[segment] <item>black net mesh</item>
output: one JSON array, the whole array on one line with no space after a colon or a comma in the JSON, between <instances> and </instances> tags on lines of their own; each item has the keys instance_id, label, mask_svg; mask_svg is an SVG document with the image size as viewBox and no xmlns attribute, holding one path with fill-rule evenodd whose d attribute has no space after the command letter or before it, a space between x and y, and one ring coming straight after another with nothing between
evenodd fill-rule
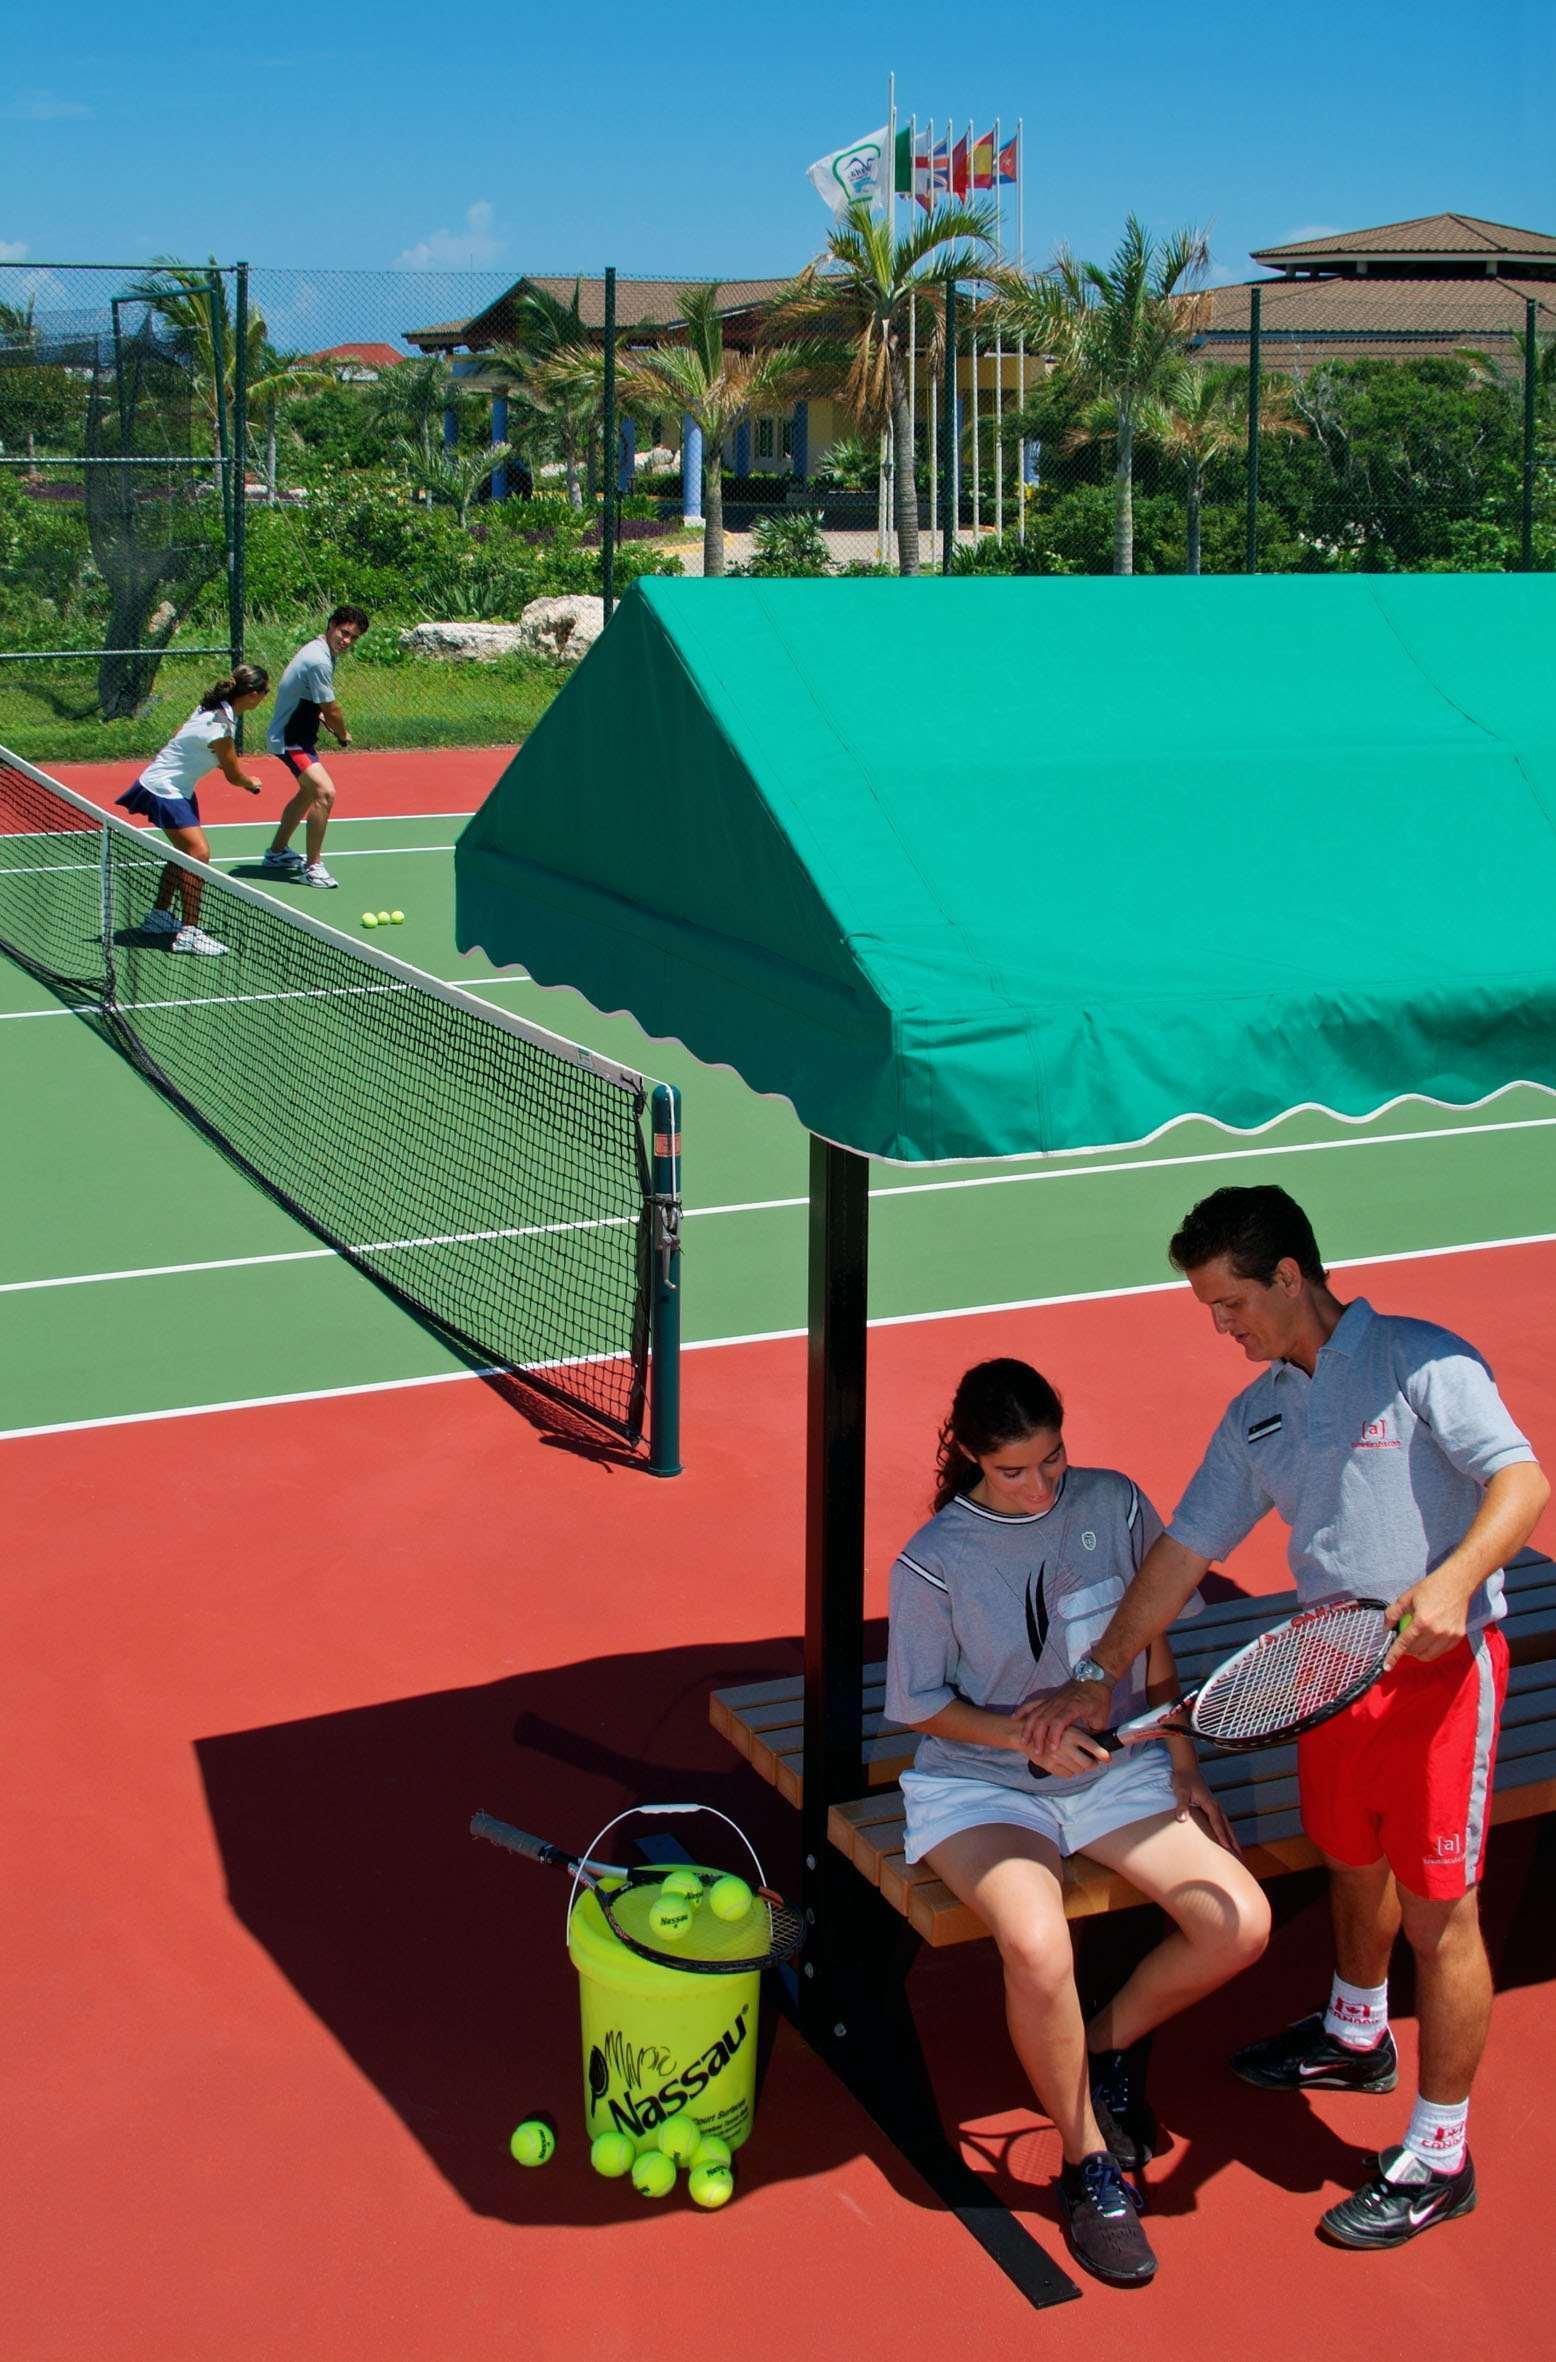
<instances>
[{"instance_id":1,"label":"black net mesh","mask_svg":"<svg viewBox=\"0 0 1556 2362\"><path fill-rule=\"evenodd\" d=\"M51 987L90 1005L118 1048L234 1161L363 1272L483 1363L514 1371L634 1443L642 1431L647 1373L650 1226L643 1081L380 956L241 884L171 856L178 877L197 894L200 931L223 947L221 955L174 952L172 934L146 930L170 857L160 840L94 811L44 776L0 750L0 946Z\"/></svg>"}]
</instances>

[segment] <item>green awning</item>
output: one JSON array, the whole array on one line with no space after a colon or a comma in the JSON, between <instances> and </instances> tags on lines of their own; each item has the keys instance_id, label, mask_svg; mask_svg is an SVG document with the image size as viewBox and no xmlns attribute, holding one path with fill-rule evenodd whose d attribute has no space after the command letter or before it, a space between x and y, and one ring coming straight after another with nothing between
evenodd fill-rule
<instances>
[{"instance_id":1,"label":"green awning","mask_svg":"<svg viewBox=\"0 0 1556 2362\"><path fill-rule=\"evenodd\" d=\"M1188 1113L1251 1129L1304 1102L1359 1118L1405 1092L1463 1106L1518 1078L1556 1088L1556 578L1361 577L640 582L462 835L456 851L458 943L584 996L792 1101L806 1127L844 1145L894 1160L974 1158L1139 1140Z\"/></svg>"}]
</instances>

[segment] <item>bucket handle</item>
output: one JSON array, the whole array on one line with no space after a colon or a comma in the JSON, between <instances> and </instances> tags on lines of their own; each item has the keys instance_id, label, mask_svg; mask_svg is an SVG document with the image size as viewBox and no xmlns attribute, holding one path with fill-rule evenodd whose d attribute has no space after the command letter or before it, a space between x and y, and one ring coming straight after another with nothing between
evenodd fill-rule
<instances>
[{"instance_id":1,"label":"bucket handle","mask_svg":"<svg viewBox=\"0 0 1556 2362\"><path fill-rule=\"evenodd\" d=\"M572 1878L564 1927L564 1941L578 1897L578 1890L584 1870L594 1865L598 1849L603 1839L623 1822L638 1816L683 1816L695 1814L708 1814L719 1819L732 1829L751 1856L757 1875L756 1882L759 1889L765 1889L766 1881L761 1862L748 1836L732 1818L718 1808L698 1803L652 1803L626 1808L606 1823L587 1847Z\"/></svg>"}]
</instances>

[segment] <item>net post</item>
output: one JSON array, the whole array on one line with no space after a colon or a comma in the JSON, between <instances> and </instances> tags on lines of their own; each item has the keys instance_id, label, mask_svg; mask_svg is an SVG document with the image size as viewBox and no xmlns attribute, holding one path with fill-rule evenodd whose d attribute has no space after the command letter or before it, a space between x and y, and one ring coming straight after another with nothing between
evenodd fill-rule
<instances>
[{"instance_id":1,"label":"net post","mask_svg":"<svg viewBox=\"0 0 1556 2362\"><path fill-rule=\"evenodd\" d=\"M111 831L105 826L100 831L99 858L99 903L104 994L104 1002L111 1002L115 996L114 935L114 903Z\"/></svg>"},{"instance_id":2,"label":"net post","mask_svg":"<svg viewBox=\"0 0 1556 2362\"><path fill-rule=\"evenodd\" d=\"M651 1094L653 1265L650 1319L650 1474L671 1478L681 1473L680 1442L681 1243L680 1094L674 1085L655 1084Z\"/></svg>"},{"instance_id":3,"label":"net post","mask_svg":"<svg viewBox=\"0 0 1556 2362\"><path fill-rule=\"evenodd\" d=\"M615 601L614 585L619 467L616 386L616 273L614 267L606 267L604 278L603 367L603 498L601 555L602 621L609 623Z\"/></svg>"}]
</instances>

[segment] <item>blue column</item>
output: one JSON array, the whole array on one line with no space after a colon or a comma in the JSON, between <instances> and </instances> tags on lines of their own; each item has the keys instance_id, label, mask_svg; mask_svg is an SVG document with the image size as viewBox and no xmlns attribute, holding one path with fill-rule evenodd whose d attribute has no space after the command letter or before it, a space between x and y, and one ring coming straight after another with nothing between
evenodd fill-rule
<instances>
[{"instance_id":1,"label":"blue column","mask_svg":"<svg viewBox=\"0 0 1556 2362\"><path fill-rule=\"evenodd\" d=\"M702 489L703 434L701 427L687 414L682 415L683 524L700 526L703 522Z\"/></svg>"},{"instance_id":2,"label":"blue column","mask_svg":"<svg viewBox=\"0 0 1556 2362\"><path fill-rule=\"evenodd\" d=\"M635 488L636 424L631 417L621 418L619 429L617 489L623 495L631 494Z\"/></svg>"},{"instance_id":3,"label":"blue column","mask_svg":"<svg viewBox=\"0 0 1556 2362\"><path fill-rule=\"evenodd\" d=\"M443 410L443 444L446 451L453 451L457 445L458 434L457 413L451 404Z\"/></svg>"},{"instance_id":4,"label":"blue column","mask_svg":"<svg viewBox=\"0 0 1556 2362\"><path fill-rule=\"evenodd\" d=\"M733 471L737 477L743 478L749 475L751 462L751 433L749 419L738 423L735 434Z\"/></svg>"},{"instance_id":5,"label":"blue column","mask_svg":"<svg viewBox=\"0 0 1556 2362\"><path fill-rule=\"evenodd\" d=\"M796 481L803 483L808 480L808 402L802 399L795 404L791 432L791 472Z\"/></svg>"},{"instance_id":6,"label":"blue column","mask_svg":"<svg viewBox=\"0 0 1556 2362\"><path fill-rule=\"evenodd\" d=\"M490 440L494 447L508 440L508 396L504 391L493 395L491 403ZM490 490L493 501L507 498L507 469L505 461L495 469L492 476Z\"/></svg>"}]
</instances>

